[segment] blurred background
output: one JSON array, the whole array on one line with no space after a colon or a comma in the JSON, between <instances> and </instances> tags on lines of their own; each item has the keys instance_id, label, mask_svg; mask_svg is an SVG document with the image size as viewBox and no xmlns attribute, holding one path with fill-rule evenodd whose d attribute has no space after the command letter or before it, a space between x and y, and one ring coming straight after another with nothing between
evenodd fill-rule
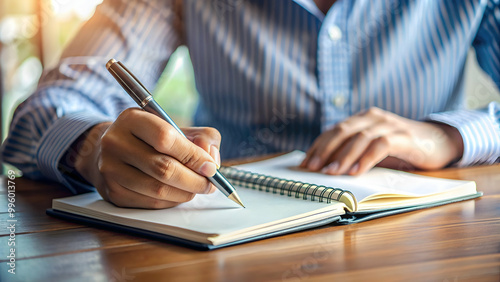
<instances>
[{"instance_id":1,"label":"blurred background","mask_svg":"<svg viewBox=\"0 0 500 282\"><path fill-rule=\"evenodd\" d=\"M56 64L65 45L74 35L82 24L92 16L96 7L103 0L0 0L0 91L2 95L1 119L2 131L2 142L6 137L11 118L16 106L34 91L44 68L50 68ZM197 104L197 97L192 68L187 48L181 46L173 55L153 92L159 103L166 107L166 111L173 117L180 126L185 126L191 124L191 117Z\"/></svg>"},{"instance_id":2,"label":"blurred background","mask_svg":"<svg viewBox=\"0 0 500 282\"><path fill-rule=\"evenodd\" d=\"M0 116L2 129L2 142L6 136L11 117L15 107L34 91L43 69L49 68L55 64L65 45L77 31L81 25L93 15L95 8L102 0L0 0L0 90L2 107ZM165 70L154 92L157 99L181 126L189 125L197 102L197 95L194 83L193 72L187 48L181 47L175 52ZM468 59L465 80L466 92L469 96L467 101L469 108L477 108L483 106L492 100L500 101L500 96L494 84L478 67L472 49Z\"/></svg>"}]
</instances>

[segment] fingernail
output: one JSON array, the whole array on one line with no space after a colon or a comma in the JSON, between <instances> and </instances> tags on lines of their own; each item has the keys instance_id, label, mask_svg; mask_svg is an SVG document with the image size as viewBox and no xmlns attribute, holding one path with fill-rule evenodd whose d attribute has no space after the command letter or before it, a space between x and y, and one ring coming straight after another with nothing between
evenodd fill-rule
<instances>
[{"instance_id":1,"label":"fingernail","mask_svg":"<svg viewBox=\"0 0 500 282\"><path fill-rule=\"evenodd\" d=\"M321 164L321 159L318 157L313 157L310 162L308 168L311 170L318 170L320 168Z\"/></svg>"},{"instance_id":2,"label":"fingernail","mask_svg":"<svg viewBox=\"0 0 500 282\"><path fill-rule=\"evenodd\" d=\"M339 163L336 161L335 161L331 163L323 169L324 171L324 173L333 174L337 172L339 168Z\"/></svg>"},{"instance_id":3,"label":"fingernail","mask_svg":"<svg viewBox=\"0 0 500 282\"><path fill-rule=\"evenodd\" d=\"M352 165L351 171L350 169L349 174L354 174L358 172L359 168L359 164L357 162L353 167Z\"/></svg>"},{"instance_id":4,"label":"fingernail","mask_svg":"<svg viewBox=\"0 0 500 282\"><path fill-rule=\"evenodd\" d=\"M221 164L220 152L216 146L212 145L210 149L210 154L216 163L217 165L217 169L219 169Z\"/></svg>"},{"instance_id":5,"label":"fingernail","mask_svg":"<svg viewBox=\"0 0 500 282\"><path fill-rule=\"evenodd\" d=\"M217 169L216 164L212 162L207 162L204 162L200 168L200 174L201 174L207 177L211 177L216 174Z\"/></svg>"}]
</instances>

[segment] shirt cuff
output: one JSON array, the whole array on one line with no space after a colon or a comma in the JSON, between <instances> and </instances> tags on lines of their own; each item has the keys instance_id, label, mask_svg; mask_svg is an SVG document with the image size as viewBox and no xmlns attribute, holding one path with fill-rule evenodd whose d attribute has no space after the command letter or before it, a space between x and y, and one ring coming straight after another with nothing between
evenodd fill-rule
<instances>
[{"instance_id":1,"label":"shirt cuff","mask_svg":"<svg viewBox=\"0 0 500 282\"><path fill-rule=\"evenodd\" d=\"M487 109L479 111L467 110L461 110L445 112L430 114L426 120L434 121L446 124L456 128L461 134L464 146L462 158L454 166L463 167L478 164L492 164L496 162L500 155L500 128L499 121L495 119L496 112L500 112L500 106L496 103L490 103Z\"/></svg>"},{"instance_id":2,"label":"shirt cuff","mask_svg":"<svg viewBox=\"0 0 500 282\"><path fill-rule=\"evenodd\" d=\"M39 148L36 154L37 163L40 170L44 176L51 180L56 181L61 183L74 193L86 191L92 188L86 184L72 180L58 169L60 160L76 139L87 130L93 126L100 123L110 121L110 117L86 113L74 113L62 117L53 123L49 129L45 133L40 142Z\"/></svg>"}]
</instances>

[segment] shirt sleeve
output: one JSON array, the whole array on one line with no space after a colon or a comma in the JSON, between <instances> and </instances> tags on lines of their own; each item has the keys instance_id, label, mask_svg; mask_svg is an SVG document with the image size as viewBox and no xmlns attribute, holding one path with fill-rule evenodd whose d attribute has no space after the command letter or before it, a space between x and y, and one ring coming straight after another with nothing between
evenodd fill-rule
<instances>
[{"instance_id":1,"label":"shirt sleeve","mask_svg":"<svg viewBox=\"0 0 500 282\"><path fill-rule=\"evenodd\" d=\"M495 102L491 102L484 108L476 111L468 110L462 110L440 113L431 114L428 119L448 124L458 129L462 136L464 147L464 152L461 160L455 165L460 166L467 166L477 164L491 164L500 161L500 104ZM500 90L500 1L490 1L485 7L484 15L473 43L476 53L478 63L483 70L490 76Z\"/></svg>"},{"instance_id":2,"label":"shirt sleeve","mask_svg":"<svg viewBox=\"0 0 500 282\"><path fill-rule=\"evenodd\" d=\"M106 62L112 58L122 61L148 88L152 89L162 72L172 52L181 44L180 25L180 15L177 11L178 1L145 1L106 0L97 7L94 15L81 29L64 51L58 64L52 69L44 72L35 93L19 106L15 111L8 136L2 147L3 160L19 168L26 177L34 179L59 181L75 193L91 188L67 176L58 169L61 158L77 138L94 125L107 121L113 121L126 107L135 106L132 100L120 87L105 68Z\"/></svg>"}]
</instances>

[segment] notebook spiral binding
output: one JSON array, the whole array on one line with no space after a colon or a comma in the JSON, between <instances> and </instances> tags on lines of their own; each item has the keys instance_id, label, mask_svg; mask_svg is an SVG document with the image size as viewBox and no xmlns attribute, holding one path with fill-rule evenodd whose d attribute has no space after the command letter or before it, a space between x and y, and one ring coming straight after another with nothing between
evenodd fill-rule
<instances>
[{"instance_id":1,"label":"notebook spiral binding","mask_svg":"<svg viewBox=\"0 0 500 282\"><path fill-rule=\"evenodd\" d=\"M290 197L300 198L307 200L331 203L331 201L343 201L343 197L354 198L354 195L349 191L338 188L329 187L296 181L279 178L251 172L230 167L221 167L220 171L233 185L261 191L270 192L274 194L286 195Z\"/></svg>"}]
</instances>

